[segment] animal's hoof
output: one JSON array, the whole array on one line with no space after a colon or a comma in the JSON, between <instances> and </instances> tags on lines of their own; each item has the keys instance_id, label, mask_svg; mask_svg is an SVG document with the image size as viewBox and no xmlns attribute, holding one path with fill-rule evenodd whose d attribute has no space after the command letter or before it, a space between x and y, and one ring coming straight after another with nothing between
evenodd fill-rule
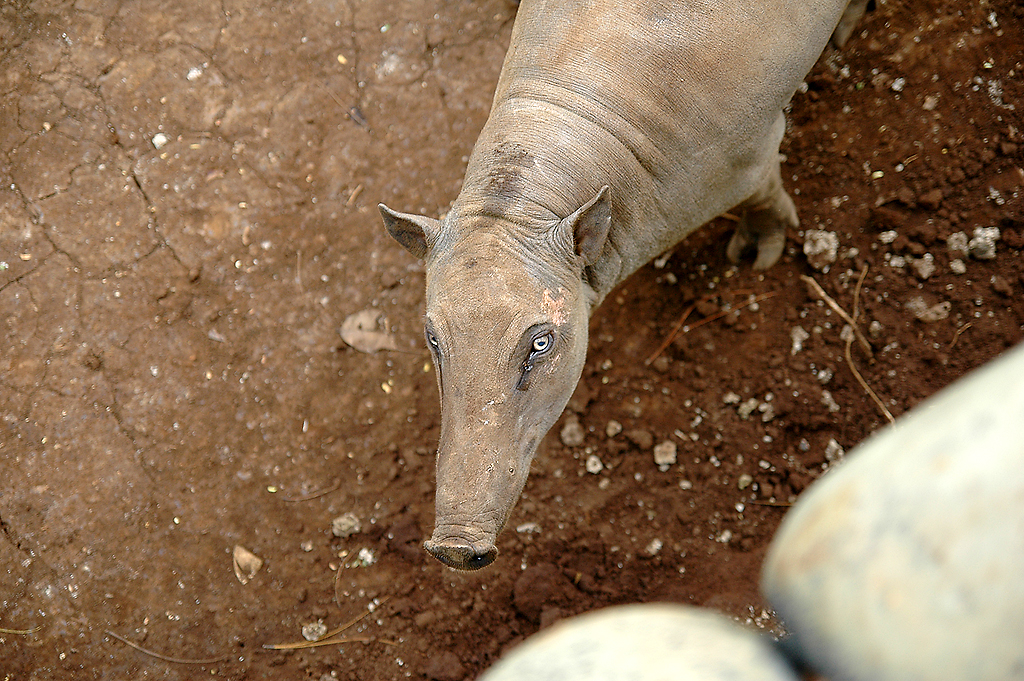
<instances>
[{"instance_id":1,"label":"animal's hoof","mask_svg":"<svg viewBox=\"0 0 1024 681\"><path fill-rule=\"evenodd\" d=\"M493 545L478 548L467 544L458 544L439 542L429 540L424 543L424 549L445 565L453 569L467 571L472 571L480 569L493 563L498 554L497 548Z\"/></svg>"},{"instance_id":2,"label":"animal's hoof","mask_svg":"<svg viewBox=\"0 0 1024 681\"><path fill-rule=\"evenodd\" d=\"M734 233L727 248L727 256L732 263L739 264L746 253L750 251L756 250L756 258L752 269L759 271L767 269L773 265L781 256L785 246L785 230L783 226L767 232L756 233L740 225Z\"/></svg>"}]
</instances>

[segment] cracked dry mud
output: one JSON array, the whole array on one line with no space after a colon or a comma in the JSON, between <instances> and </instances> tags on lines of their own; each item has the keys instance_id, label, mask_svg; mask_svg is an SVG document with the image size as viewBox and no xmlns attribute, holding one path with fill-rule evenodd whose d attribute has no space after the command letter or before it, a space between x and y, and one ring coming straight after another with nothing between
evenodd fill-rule
<instances>
[{"instance_id":1,"label":"cracked dry mud","mask_svg":"<svg viewBox=\"0 0 1024 681\"><path fill-rule=\"evenodd\" d=\"M613 294L593 319L590 358L567 418L582 425L582 443L567 447L558 437L566 418L547 436L492 567L475 574L454 574L428 558L418 545L433 525L432 452L439 431L436 389L421 335L424 271L382 231L375 204L438 215L456 196L466 157L487 111L516 8L503 0L474 3L345 1L17 0L0 8L0 678L471 679L512 645L559 618L613 603L671 601L708 605L764 629L777 627L755 587L760 561L786 506L833 460L886 422L844 363L840 319L799 280L810 274L849 312L859 272L869 266L859 304L875 361L854 345L854 362L894 415L1021 340L1024 315L1022 108L1024 12L1016 1L877 3L844 52L823 57L793 101L783 169L805 227L836 233L839 259L824 273L809 267L796 232L782 261L761 278L724 260L729 223L721 219L680 246L660 269L649 265ZM399 350L366 355L343 345L337 332L345 317L370 307L383 313ZM361 641L291 652L265 651L263 645L295 641L320 620L330 629L366 611L375 610L347 633ZM644 364L689 305L707 294L691 321L763 294L775 295L683 334L650 366ZM999 227L995 259L977 260L946 247L978 228ZM263 567L243 586L231 567L236 544L264 559ZM220 662L186 666L136 652L107 630L163 655ZM347 512L359 517L361 530L344 539L331 535L331 520ZM675 442L677 463L655 465L652 446ZM911 313L921 307L947 311L926 322Z\"/></svg>"}]
</instances>

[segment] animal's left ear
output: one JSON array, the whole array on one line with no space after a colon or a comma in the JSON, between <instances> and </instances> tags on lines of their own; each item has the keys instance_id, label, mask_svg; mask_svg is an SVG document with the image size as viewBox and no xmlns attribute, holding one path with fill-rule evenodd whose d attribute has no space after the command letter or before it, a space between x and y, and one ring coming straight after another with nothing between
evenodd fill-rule
<instances>
[{"instance_id":1,"label":"animal's left ear","mask_svg":"<svg viewBox=\"0 0 1024 681\"><path fill-rule=\"evenodd\" d=\"M393 238L408 250L416 258L425 258L437 239L440 221L424 216L402 213L392 210L382 203L378 207L386 228Z\"/></svg>"},{"instance_id":2,"label":"animal's left ear","mask_svg":"<svg viewBox=\"0 0 1024 681\"><path fill-rule=\"evenodd\" d=\"M573 235L575 251L581 258L586 266L594 264L600 256L605 244L611 224L611 204L609 196L609 186L605 185L599 191L596 196L562 221L563 227Z\"/></svg>"}]
</instances>

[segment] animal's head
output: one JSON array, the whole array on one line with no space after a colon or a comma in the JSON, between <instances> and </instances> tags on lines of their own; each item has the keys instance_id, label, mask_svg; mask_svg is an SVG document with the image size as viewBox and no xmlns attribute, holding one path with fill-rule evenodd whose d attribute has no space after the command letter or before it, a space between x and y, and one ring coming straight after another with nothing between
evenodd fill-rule
<instances>
[{"instance_id":1,"label":"animal's head","mask_svg":"<svg viewBox=\"0 0 1024 681\"><path fill-rule=\"evenodd\" d=\"M586 355L590 301L583 270L601 255L612 219L606 186L590 201L566 218L552 221L546 229L529 231L498 218L451 215L444 220L399 213L379 205L388 232L416 257L427 259L425 338L433 357L441 399L441 429L437 457L436 521L434 534L424 547L441 562L455 569L474 570L492 563L497 554L495 542L523 488L539 441L557 420L579 380Z\"/></svg>"}]
</instances>

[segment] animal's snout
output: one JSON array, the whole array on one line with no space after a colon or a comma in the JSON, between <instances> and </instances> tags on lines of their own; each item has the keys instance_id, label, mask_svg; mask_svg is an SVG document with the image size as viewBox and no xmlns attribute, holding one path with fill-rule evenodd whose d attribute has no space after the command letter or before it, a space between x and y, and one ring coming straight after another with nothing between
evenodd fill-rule
<instances>
[{"instance_id":1,"label":"animal's snout","mask_svg":"<svg viewBox=\"0 0 1024 681\"><path fill-rule=\"evenodd\" d=\"M458 543L449 541L439 542L428 540L424 544L424 549L445 565L456 570L471 571L477 570L489 565L496 559L498 552L497 548L492 544L480 547L474 546L468 543Z\"/></svg>"}]
</instances>

